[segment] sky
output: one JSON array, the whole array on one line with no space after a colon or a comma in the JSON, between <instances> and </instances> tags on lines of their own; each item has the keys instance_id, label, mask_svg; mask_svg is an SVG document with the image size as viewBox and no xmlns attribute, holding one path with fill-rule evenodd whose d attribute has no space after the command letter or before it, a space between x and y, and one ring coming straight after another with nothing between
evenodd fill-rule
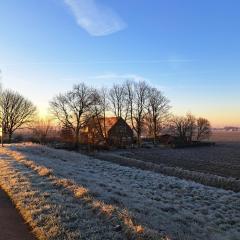
<instances>
[{"instance_id":1,"label":"sky","mask_svg":"<svg viewBox=\"0 0 240 240\"><path fill-rule=\"evenodd\" d=\"M34 102L39 108L42 115L47 113L48 103L57 93L68 91L75 83L84 82L94 87L109 86L115 83L121 83L127 79L136 80L144 80L163 91L170 100L173 114L180 115L190 112L196 115L208 118L215 127L230 125L240 126L240 13L240 0L203 0L199 1L189 0L61 0L0 0L0 64L2 85L5 89L9 88L17 91Z\"/></svg>"}]
</instances>

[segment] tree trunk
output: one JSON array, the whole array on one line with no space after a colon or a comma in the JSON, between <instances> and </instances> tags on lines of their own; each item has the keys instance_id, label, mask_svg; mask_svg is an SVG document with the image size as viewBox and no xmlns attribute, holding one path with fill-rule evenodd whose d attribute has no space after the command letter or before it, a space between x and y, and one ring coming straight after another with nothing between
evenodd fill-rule
<instances>
[{"instance_id":1,"label":"tree trunk","mask_svg":"<svg viewBox=\"0 0 240 240\"><path fill-rule=\"evenodd\" d=\"M141 132L140 128L137 132L137 144L140 149L141 146Z\"/></svg>"},{"instance_id":2,"label":"tree trunk","mask_svg":"<svg viewBox=\"0 0 240 240\"><path fill-rule=\"evenodd\" d=\"M157 124L155 118L154 120L154 145L156 145L157 131Z\"/></svg>"},{"instance_id":3,"label":"tree trunk","mask_svg":"<svg viewBox=\"0 0 240 240\"><path fill-rule=\"evenodd\" d=\"M154 137L153 141L154 145L156 145L156 141L157 137L156 132L154 132Z\"/></svg>"},{"instance_id":4,"label":"tree trunk","mask_svg":"<svg viewBox=\"0 0 240 240\"><path fill-rule=\"evenodd\" d=\"M77 130L75 136L75 141L74 148L77 150L79 150L79 130Z\"/></svg>"},{"instance_id":5,"label":"tree trunk","mask_svg":"<svg viewBox=\"0 0 240 240\"><path fill-rule=\"evenodd\" d=\"M8 142L11 143L12 143L12 133L8 133Z\"/></svg>"}]
</instances>

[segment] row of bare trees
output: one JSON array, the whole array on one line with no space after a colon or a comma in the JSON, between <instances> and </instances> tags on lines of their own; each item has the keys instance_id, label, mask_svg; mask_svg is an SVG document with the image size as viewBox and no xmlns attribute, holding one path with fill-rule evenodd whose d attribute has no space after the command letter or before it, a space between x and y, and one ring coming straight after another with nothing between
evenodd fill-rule
<instances>
[{"instance_id":1,"label":"row of bare trees","mask_svg":"<svg viewBox=\"0 0 240 240\"><path fill-rule=\"evenodd\" d=\"M187 143L191 143L193 140L198 141L205 140L203 139L208 139L211 135L211 126L209 120L208 120L204 118L197 118L193 115L189 113L185 116L177 117L173 117L171 120L170 125L170 129L173 134L174 135L178 137L180 141Z\"/></svg>"},{"instance_id":2,"label":"row of bare trees","mask_svg":"<svg viewBox=\"0 0 240 240\"><path fill-rule=\"evenodd\" d=\"M131 127L134 131L139 147L141 144L141 138L144 134L153 139L155 144L163 129L169 129L173 135L177 136L185 142L190 142L195 139L200 140L204 139L210 136L211 132L211 127L209 121L203 118L195 118L192 114L188 114L184 117L173 117L169 112L170 108L169 101L161 91L143 81L136 82L132 81L126 81L121 84L114 84L110 89L104 88L98 89L90 87L83 83L76 85L69 91L59 94L53 98L50 104L50 108L51 112L62 128L70 131L74 136L75 147L78 148L81 136L81 131L91 119L95 122L97 131L107 143L106 121L106 117L112 115L123 118ZM36 108L31 101L28 100L18 93L10 90L6 90L2 92L0 102L0 118L2 125L4 134L8 136L9 143L11 142L14 132L19 129L27 126L32 130L34 135L37 137L39 142L44 142L52 126L51 120L40 120L36 118Z\"/></svg>"},{"instance_id":3,"label":"row of bare trees","mask_svg":"<svg viewBox=\"0 0 240 240\"><path fill-rule=\"evenodd\" d=\"M109 91L109 109L114 113L116 117L121 117L128 122L136 134L137 138L138 145L140 145L142 133L148 127L148 135L153 138L155 143L163 125L169 115L169 101L160 90L149 85L143 81L137 82L127 81L122 84L115 84Z\"/></svg>"},{"instance_id":4,"label":"row of bare trees","mask_svg":"<svg viewBox=\"0 0 240 240\"><path fill-rule=\"evenodd\" d=\"M83 83L74 86L73 89L63 94L57 95L50 103L51 110L53 114L63 126L64 126L73 130L75 137L75 145L78 147L81 130L90 119L94 119L100 128L101 135L106 139L106 130L105 123L101 126L100 121L105 121L106 115L111 113L118 117L120 117L127 121L134 131L137 137L137 142L139 146L141 143L141 138L144 128L148 128L149 132L155 141L160 131L163 122L169 114L169 100L156 88L150 86L144 81L137 82L127 81L122 84L115 84L112 88L108 89L104 88L100 89L96 89L89 87Z\"/></svg>"}]
</instances>

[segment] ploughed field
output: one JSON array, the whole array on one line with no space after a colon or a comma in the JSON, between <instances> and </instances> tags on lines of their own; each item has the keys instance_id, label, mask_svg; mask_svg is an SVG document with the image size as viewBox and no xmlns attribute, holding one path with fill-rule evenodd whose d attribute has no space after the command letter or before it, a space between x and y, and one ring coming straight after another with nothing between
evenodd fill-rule
<instances>
[{"instance_id":1,"label":"ploughed field","mask_svg":"<svg viewBox=\"0 0 240 240\"><path fill-rule=\"evenodd\" d=\"M238 142L239 144L240 140L240 131L223 131L219 130L217 131L213 131L213 133L211 137L212 142L213 141L220 142Z\"/></svg>"},{"instance_id":2,"label":"ploughed field","mask_svg":"<svg viewBox=\"0 0 240 240\"><path fill-rule=\"evenodd\" d=\"M164 164L171 167L178 167L189 170L212 174L220 176L227 177L240 178L240 143L234 142L217 142L215 146L206 147L184 148L173 149L169 148L161 148L159 147L147 149L146 148L123 150L118 150L113 153L123 156L157 164Z\"/></svg>"},{"instance_id":3,"label":"ploughed field","mask_svg":"<svg viewBox=\"0 0 240 240\"><path fill-rule=\"evenodd\" d=\"M41 239L143 239L198 240L202 239L215 240L235 240L240 239L240 193L207 186L154 172L142 170L138 168L122 166L106 161L100 160L77 153L58 150L31 144L10 146L0 150L0 185L9 195L26 220L31 226L35 234Z\"/></svg>"}]
</instances>

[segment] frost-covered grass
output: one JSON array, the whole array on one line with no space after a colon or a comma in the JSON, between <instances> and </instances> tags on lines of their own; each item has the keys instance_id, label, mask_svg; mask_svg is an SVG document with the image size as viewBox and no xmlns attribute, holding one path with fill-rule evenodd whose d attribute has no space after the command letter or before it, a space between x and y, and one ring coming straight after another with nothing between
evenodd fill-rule
<instances>
[{"instance_id":1,"label":"frost-covered grass","mask_svg":"<svg viewBox=\"0 0 240 240\"><path fill-rule=\"evenodd\" d=\"M45 238L49 239L49 228L57 236L67 239L93 239L93 235L98 239L137 239L141 237L146 240L148 235L153 238L160 239L161 233L165 233L171 239L189 240L212 239L219 240L223 239L228 240L240 239L240 193L205 186L196 183L162 175L157 173L121 166L92 158L77 153L51 149L36 145L28 144L8 147L6 154L12 157L5 160L0 158L0 166L2 170L0 174L0 184L15 198L14 202L20 202L19 210L23 209L33 227L35 226L36 232L43 230L48 234ZM31 196L25 199L24 194ZM51 217L51 222L47 219ZM116 227L121 226L120 230ZM155 236L157 231L159 235ZM54 221L56 224L51 225Z\"/></svg>"},{"instance_id":2,"label":"frost-covered grass","mask_svg":"<svg viewBox=\"0 0 240 240\"><path fill-rule=\"evenodd\" d=\"M0 181L0 185L9 195L20 211L24 218L31 226L34 232L39 239L128 239L162 239L163 234L155 232L138 224L126 209L121 209L113 205L104 203L93 196L88 189L68 179L55 176L52 170L40 165L26 157L20 152L1 149L0 168L1 166Z\"/></svg>"}]
</instances>

